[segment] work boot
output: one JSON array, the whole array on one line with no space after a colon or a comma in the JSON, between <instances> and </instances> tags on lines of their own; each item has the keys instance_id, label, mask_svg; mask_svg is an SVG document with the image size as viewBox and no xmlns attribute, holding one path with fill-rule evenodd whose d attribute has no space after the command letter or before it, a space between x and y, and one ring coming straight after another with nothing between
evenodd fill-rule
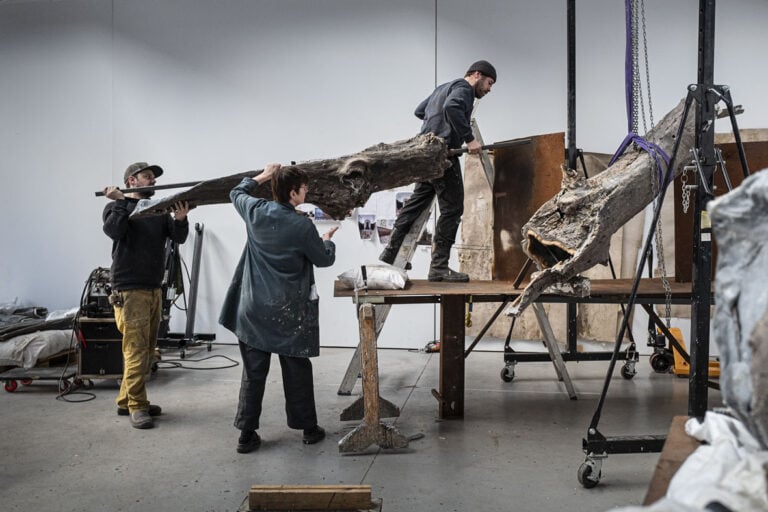
<instances>
[{"instance_id":1,"label":"work boot","mask_svg":"<svg viewBox=\"0 0 768 512\"><path fill-rule=\"evenodd\" d=\"M148 413L151 417L155 417L161 415L162 411L161 407L157 405L151 404L148 409ZM117 410L117 414L120 416L127 416L130 414L128 408L124 408L118 407Z\"/></svg>"},{"instance_id":2,"label":"work boot","mask_svg":"<svg viewBox=\"0 0 768 512\"><path fill-rule=\"evenodd\" d=\"M443 281L446 282L468 282L469 278L468 274L456 271L453 270L447 267L443 269L441 268L435 268L431 266L428 275L428 280L435 282Z\"/></svg>"},{"instance_id":3,"label":"work boot","mask_svg":"<svg viewBox=\"0 0 768 512\"><path fill-rule=\"evenodd\" d=\"M324 429L318 425L315 426L309 429L303 429L303 438L302 440L304 444L314 444L324 439L326 434Z\"/></svg>"},{"instance_id":4,"label":"work boot","mask_svg":"<svg viewBox=\"0 0 768 512\"><path fill-rule=\"evenodd\" d=\"M140 429L149 429L154 427L154 423L152 418L146 410L138 410L130 413L130 421L133 428Z\"/></svg>"},{"instance_id":5,"label":"work boot","mask_svg":"<svg viewBox=\"0 0 768 512\"><path fill-rule=\"evenodd\" d=\"M239 453L248 453L255 450L260 447L261 441L260 437L256 431L242 431L240 436L238 440L236 451Z\"/></svg>"},{"instance_id":6,"label":"work boot","mask_svg":"<svg viewBox=\"0 0 768 512\"><path fill-rule=\"evenodd\" d=\"M438 242L433 247L431 263L428 275L428 280L434 282L438 281L453 282L469 282L469 277L467 274L452 270L448 266L451 245Z\"/></svg>"}]
</instances>

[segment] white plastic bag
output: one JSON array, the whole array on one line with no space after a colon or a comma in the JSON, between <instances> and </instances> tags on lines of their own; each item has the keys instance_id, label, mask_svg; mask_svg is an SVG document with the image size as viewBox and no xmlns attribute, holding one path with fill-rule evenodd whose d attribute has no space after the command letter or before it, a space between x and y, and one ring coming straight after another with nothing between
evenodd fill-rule
<instances>
[{"instance_id":1,"label":"white plastic bag","mask_svg":"<svg viewBox=\"0 0 768 512\"><path fill-rule=\"evenodd\" d=\"M404 289L408 279L406 272L403 270L390 265L382 264L365 265L365 280L363 274L363 269L359 267L346 271L337 277L347 289L388 289L392 290L399 289Z\"/></svg>"}]
</instances>

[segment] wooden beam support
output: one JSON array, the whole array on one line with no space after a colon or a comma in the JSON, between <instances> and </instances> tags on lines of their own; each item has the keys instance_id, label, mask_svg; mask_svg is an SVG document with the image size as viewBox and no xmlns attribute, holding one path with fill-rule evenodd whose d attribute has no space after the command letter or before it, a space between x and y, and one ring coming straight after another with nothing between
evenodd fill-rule
<instances>
[{"instance_id":1,"label":"wooden beam support","mask_svg":"<svg viewBox=\"0 0 768 512\"><path fill-rule=\"evenodd\" d=\"M381 399L379 395L378 365L377 356L375 317L374 306L369 303L364 303L359 308L359 315L360 347L362 367L363 401L363 422L342 438L338 444L340 453L359 452L364 450L372 444L377 444L382 448L404 448L408 446L408 439L404 436L393 426L380 422L380 415ZM396 410L394 415L399 416L399 409L393 405L388 405Z\"/></svg>"},{"instance_id":2,"label":"wooden beam support","mask_svg":"<svg viewBox=\"0 0 768 512\"><path fill-rule=\"evenodd\" d=\"M439 384L439 392L433 393L439 399L439 418L444 419L463 418L464 411L465 360L464 356L465 340L464 306L466 299L466 295L441 296L441 318Z\"/></svg>"}]
</instances>

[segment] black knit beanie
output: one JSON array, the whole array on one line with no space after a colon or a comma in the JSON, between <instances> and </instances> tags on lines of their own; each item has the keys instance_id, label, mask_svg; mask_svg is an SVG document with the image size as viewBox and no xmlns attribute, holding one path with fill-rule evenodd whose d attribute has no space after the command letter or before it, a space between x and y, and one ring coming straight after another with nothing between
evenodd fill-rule
<instances>
[{"instance_id":1,"label":"black knit beanie","mask_svg":"<svg viewBox=\"0 0 768 512\"><path fill-rule=\"evenodd\" d=\"M471 65L465 74L466 75L473 73L475 71L479 71L484 75L491 78L496 82L497 80L497 75L496 70L492 64L485 60L479 60Z\"/></svg>"}]
</instances>

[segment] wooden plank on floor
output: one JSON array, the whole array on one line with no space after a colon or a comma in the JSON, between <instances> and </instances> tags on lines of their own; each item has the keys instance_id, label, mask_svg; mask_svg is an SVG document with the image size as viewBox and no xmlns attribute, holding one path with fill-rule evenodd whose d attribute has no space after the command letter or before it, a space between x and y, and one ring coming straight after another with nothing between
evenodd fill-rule
<instances>
[{"instance_id":1,"label":"wooden plank on floor","mask_svg":"<svg viewBox=\"0 0 768 512\"><path fill-rule=\"evenodd\" d=\"M649 486L643 505L649 505L665 496L671 479L689 455L699 447L701 443L696 439L688 435L685 431L685 422L690 418L686 416L674 416L672 423Z\"/></svg>"},{"instance_id":2,"label":"wooden plank on floor","mask_svg":"<svg viewBox=\"0 0 768 512\"><path fill-rule=\"evenodd\" d=\"M249 510L351 510L370 509L372 505L370 485L252 485L249 494Z\"/></svg>"}]
</instances>

